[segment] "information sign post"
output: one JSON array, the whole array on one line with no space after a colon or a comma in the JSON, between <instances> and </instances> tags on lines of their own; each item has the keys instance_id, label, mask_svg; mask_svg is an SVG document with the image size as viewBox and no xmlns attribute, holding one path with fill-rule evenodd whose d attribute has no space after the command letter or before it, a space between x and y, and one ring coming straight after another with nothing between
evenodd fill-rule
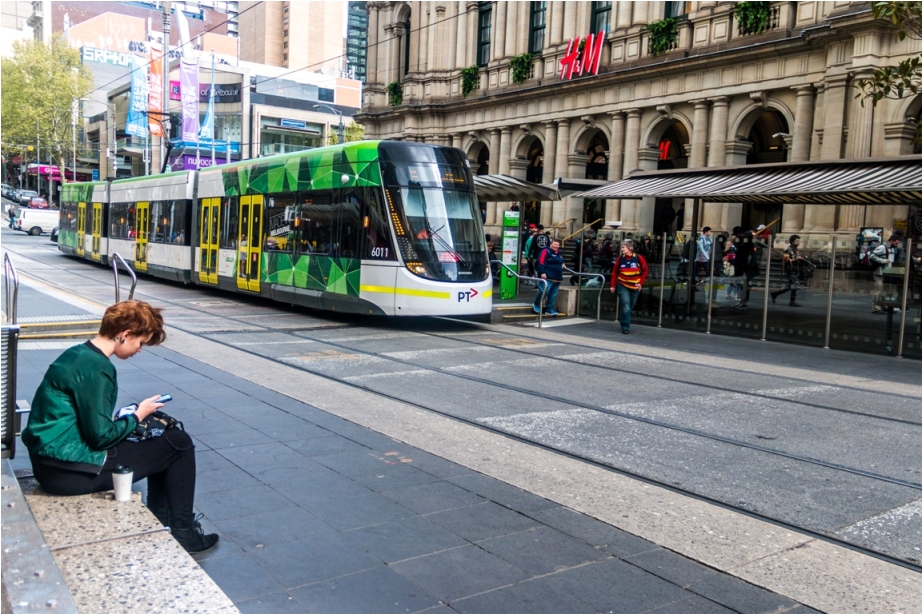
<instances>
[{"instance_id":1,"label":"information sign post","mask_svg":"<svg viewBox=\"0 0 922 614\"><path fill-rule=\"evenodd\" d=\"M513 271L518 273L520 232L520 211L504 211L503 223L502 262ZM517 295L518 278L506 269L501 270L500 297L504 300L514 299Z\"/></svg>"}]
</instances>

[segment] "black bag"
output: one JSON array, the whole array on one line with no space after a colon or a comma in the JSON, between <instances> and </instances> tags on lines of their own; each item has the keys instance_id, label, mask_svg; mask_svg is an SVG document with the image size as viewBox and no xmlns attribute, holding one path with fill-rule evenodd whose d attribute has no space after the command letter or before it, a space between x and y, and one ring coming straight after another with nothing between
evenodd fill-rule
<instances>
[{"instance_id":1,"label":"black bag","mask_svg":"<svg viewBox=\"0 0 922 614\"><path fill-rule=\"evenodd\" d=\"M126 438L127 441L136 442L144 441L162 436L168 430L175 429L184 430L183 424L179 421L164 412L158 410L151 414L146 418L138 423L136 427ZM123 418L127 419L127 415L132 415L135 411L128 411L132 409L136 411L137 405L133 404L119 410L118 414L120 419Z\"/></svg>"}]
</instances>

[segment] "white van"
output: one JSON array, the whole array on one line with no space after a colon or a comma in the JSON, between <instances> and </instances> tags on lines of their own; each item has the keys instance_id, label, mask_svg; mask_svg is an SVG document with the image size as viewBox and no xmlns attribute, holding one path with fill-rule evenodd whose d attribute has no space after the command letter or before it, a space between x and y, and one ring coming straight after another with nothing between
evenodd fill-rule
<instances>
[{"instance_id":1,"label":"white van","mask_svg":"<svg viewBox=\"0 0 922 614\"><path fill-rule=\"evenodd\" d=\"M14 224L14 229L23 231L33 235L37 236L43 233L50 233L59 223L60 210L56 209L33 209L20 207L16 213L16 218Z\"/></svg>"}]
</instances>

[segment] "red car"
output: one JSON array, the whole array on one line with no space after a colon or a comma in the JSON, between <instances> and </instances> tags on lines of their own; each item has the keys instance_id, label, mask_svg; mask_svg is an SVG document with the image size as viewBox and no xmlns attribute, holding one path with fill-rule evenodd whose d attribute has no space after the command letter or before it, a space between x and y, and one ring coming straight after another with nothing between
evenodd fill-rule
<instances>
[{"instance_id":1,"label":"red car","mask_svg":"<svg viewBox=\"0 0 922 614\"><path fill-rule=\"evenodd\" d=\"M29 203L29 208L40 209L50 209L49 204L47 200L43 197L39 196L35 196L30 198Z\"/></svg>"}]
</instances>

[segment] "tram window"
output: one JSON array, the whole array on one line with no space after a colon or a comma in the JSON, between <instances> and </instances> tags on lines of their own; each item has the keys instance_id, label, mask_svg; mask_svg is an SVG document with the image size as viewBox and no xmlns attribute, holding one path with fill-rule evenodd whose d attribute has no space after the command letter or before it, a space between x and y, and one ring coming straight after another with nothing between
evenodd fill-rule
<instances>
[{"instance_id":1,"label":"tram window","mask_svg":"<svg viewBox=\"0 0 922 614\"><path fill-rule=\"evenodd\" d=\"M77 207L76 203L63 203L61 210L61 216L60 231L65 232L74 232L76 229L76 215Z\"/></svg>"},{"instance_id":2,"label":"tram window","mask_svg":"<svg viewBox=\"0 0 922 614\"><path fill-rule=\"evenodd\" d=\"M336 215L334 219L334 230L333 255L348 258L357 258L361 256L359 249L360 227L360 199L356 190L341 191L343 197L336 207Z\"/></svg>"},{"instance_id":3,"label":"tram window","mask_svg":"<svg viewBox=\"0 0 922 614\"><path fill-rule=\"evenodd\" d=\"M170 232L165 235L166 240L171 243L178 244L186 244L186 237L187 215L189 208L186 200L175 200L170 203L169 213L166 217L170 220Z\"/></svg>"},{"instance_id":4,"label":"tram window","mask_svg":"<svg viewBox=\"0 0 922 614\"><path fill-rule=\"evenodd\" d=\"M237 244L239 204L237 196L223 199L221 207L222 207L220 218L221 230L219 234L220 240L220 247L227 249L236 249Z\"/></svg>"},{"instance_id":5,"label":"tram window","mask_svg":"<svg viewBox=\"0 0 922 614\"><path fill-rule=\"evenodd\" d=\"M296 220L298 213L297 201L294 194L281 194L265 198L266 210L265 216L266 224L266 235L264 249L268 251L277 252L291 253L295 239Z\"/></svg>"},{"instance_id":6,"label":"tram window","mask_svg":"<svg viewBox=\"0 0 922 614\"><path fill-rule=\"evenodd\" d=\"M132 238L131 233L134 226L134 205L127 203L119 203L111 205L111 221L110 238L126 240Z\"/></svg>"},{"instance_id":7,"label":"tram window","mask_svg":"<svg viewBox=\"0 0 922 614\"><path fill-rule=\"evenodd\" d=\"M396 260L396 255L391 245L390 227L382 196L376 188L364 188L363 210L361 223L365 232L365 237L363 258L378 260Z\"/></svg>"},{"instance_id":8,"label":"tram window","mask_svg":"<svg viewBox=\"0 0 922 614\"><path fill-rule=\"evenodd\" d=\"M307 192L302 200L301 215L301 228L300 249L301 253L312 253L328 255L332 252L332 227L333 217L332 192Z\"/></svg>"}]
</instances>

